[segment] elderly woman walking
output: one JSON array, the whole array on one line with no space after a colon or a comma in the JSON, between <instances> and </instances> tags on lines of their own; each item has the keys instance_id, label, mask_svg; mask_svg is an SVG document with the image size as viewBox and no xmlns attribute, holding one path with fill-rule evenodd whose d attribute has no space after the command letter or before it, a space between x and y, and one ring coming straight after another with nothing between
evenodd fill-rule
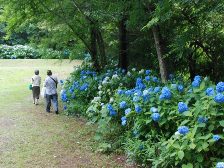
<instances>
[{"instance_id":1,"label":"elderly woman walking","mask_svg":"<svg viewBox=\"0 0 224 168\"><path fill-rule=\"evenodd\" d=\"M37 104L39 103L40 91L41 77L39 75L39 70L35 70L34 74L35 72L35 74L32 78L32 86L33 100L33 104L39 105Z\"/></svg>"}]
</instances>

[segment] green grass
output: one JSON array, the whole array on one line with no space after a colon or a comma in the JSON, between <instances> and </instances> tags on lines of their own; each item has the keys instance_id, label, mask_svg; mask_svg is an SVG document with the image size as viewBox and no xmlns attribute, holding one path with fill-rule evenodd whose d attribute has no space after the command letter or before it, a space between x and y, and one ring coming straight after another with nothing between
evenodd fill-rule
<instances>
[{"instance_id":1,"label":"green grass","mask_svg":"<svg viewBox=\"0 0 224 168\"><path fill-rule=\"evenodd\" d=\"M31 92L28 88L29 83L35 69L39 69L43 81L45 77L46 71L50 69L57 75L59 79L65 79L73 70L73 66L79 65L82 61L72 61L74 62L65 61L61 62L57 60L0 60L0 167L5 168L27 168L31 167L44 168L66 167L70 168L83 167L123 167L114 161L111 157L93 152L92 147L97 144L91 140L94 133L94 128L86 125L84 121L76 118L72 118L62 115L58 116L52 113L49 114L45 113L43 100L41 100L40 105L36 106L32 104Z\"/></svg>"}]
</instances>

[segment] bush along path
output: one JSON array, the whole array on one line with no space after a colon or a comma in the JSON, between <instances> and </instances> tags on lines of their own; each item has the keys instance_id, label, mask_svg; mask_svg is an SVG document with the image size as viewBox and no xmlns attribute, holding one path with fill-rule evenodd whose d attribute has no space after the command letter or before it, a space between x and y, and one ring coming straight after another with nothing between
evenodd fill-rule
<instances>
[{"instance_id":1,"label":"bush along path","mask_svg":"<svg viewBox=\"0 0 224 168\"><path fill-rule=\"evenodd\" d=\"M49 114L45 113L44 108L43 100L41 100L40 105L36 106L32 104L31 96L28 87L29 75L33 74L32 67L39 66L40 72L46 72L47 68L52 68L54 73L58 72L58 76L67 75L69 74L69 70L73 69L71 65L67 64L63 67L59 67L49 60L47 67L41 67L45 65L43 60L35 60L31 61L27 60L22 61L16 60L7 61L1 60L0 65L0 89L1 87L0 97L0 167L9 168L58 168L73 168L120 167L125 167L118 157L105 155L94 152L93 148L96 143L92 140L94 128L87 126L85 121L80 119L70 118L64 115L56 115L52 113Z\"/></svg>"},{"instance_id":2,"label":"bush along path","mask_svg":"<svg viewBox=\"0 0 224 168\"><path fill-rule=\"evenodd\" d=\"M178 76L170 75L170 80L164 85L152 70L142 70L138 71L134 68L126 73L119 69L108 69L101 73L97 73L91 68L91 64L85 63L70 76L66 81L62 81L63 85L63 89L61 92L61 98L64 103L64 109L67 114L80 115L84 116L89 119L90 123L97 123L98 129L95 138L103 142L98 147L100 151L109 151L124 150L129 159L139 163L144 167L168 167L197 168L213 167L224 168L224 86L224 82L220 82L216 85L207 77L195 76L193 83Z\"/></svg>"}]
</instances>

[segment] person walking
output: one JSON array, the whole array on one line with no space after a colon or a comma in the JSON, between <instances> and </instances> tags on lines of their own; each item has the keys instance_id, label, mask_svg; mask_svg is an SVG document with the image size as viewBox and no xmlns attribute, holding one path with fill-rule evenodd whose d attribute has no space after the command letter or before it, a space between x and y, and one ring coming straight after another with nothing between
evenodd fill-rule
<instances>
[{"instance_id":1,"label":"person walking","mask_svg":"<svg viewBox=\"0 0 224 168\"><path fill-rule=\"evenodd\" d=\"M58 80L56 76L52 76L52 71L50 70L47 71L47 76L45 80L44 87L46 87L45 93L46 105L46 112L50 112L51 102L52 102L55 113L58 114L58 99L57 88Z\"/></svg>"},{"instance_id":2,"label":"person walking","mask_svg":"<svg viewBox=\"0 0 224 168\"><path fill-rule=\"evenodd\" d=\"M39 103L40 91L41 77L39 75L39 70L35 70L34 74L36 74L32 77L31 81L32 79L31 84L32 82L32 88L33 100L33 104L39 105L37 104Z\"/></svg>"}]
</instances>

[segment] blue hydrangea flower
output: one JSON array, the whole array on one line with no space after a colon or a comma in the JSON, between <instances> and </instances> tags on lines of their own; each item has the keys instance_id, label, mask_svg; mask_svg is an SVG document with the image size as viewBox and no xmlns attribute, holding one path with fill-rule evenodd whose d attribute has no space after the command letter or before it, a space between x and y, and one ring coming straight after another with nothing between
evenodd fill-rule
<instances>
[{"instance_id":1,"label":"blue hydrangea flower","mask_svg":"<svg viewBox=\"0 0 224 168\"><path fill-rule=\"evenodd\" d=\"M146 70L145 74L148 75L151 73L151 70Z\"/></svg>"},{"instance_id":2,"label":"blue hydrangea flower","mask_svg":"<svg viewBox=\"0 0 224 168\"><path fill-rule=\"evenodd\" d=\"M172 94L168 87L163 87L162 92L161 90L161 94L159 98L161 100L167 100L171 99L172 95Z\"/></svg>"},{"instance_id":3,"label":"blue hydrangea flower","mask_svg":"<svg viewBox=\"0 0 224 168\"><path fill-rule=\"evenodd\" d=\"M80 87L80 91L86 91L87 90L89 85L86 83L85 83Z\"/></svg>"},{"instance_id":4,"label":"blue hydrangea flower","mask_svg":"<svg viewBox=\"0 0 224 168\"><path fill-rule=\"evenodd\" d=\"M119 102L121 103L119 104L121 109L122 109L126 108L127 104L125 101L121 101L123 102Z\"/></svg>"},{"instance_id":5,"label":"blue hydrangea flower","mask_svg":"<svg viewBox=\"0 0 224 168\"><path fill-rule=\"evenodd\" d=\"M158 82L158 78L156 77L154 77L152 78L153 82L157 83Z\"/></svg>"},{"instance_id":6,"label":"blue hydrangea flower","mask_svg":"<svg viewBox=\"0 0 224 168\"><path fill-rule=\"evenodd\" d=\"M66 91L63 91L61 94L61 99L63 102L67 102L68 100L67 96Z\"/></svg>"},{"instance_id":7,"label":"blue hydrangea flower","mask_svg":"<svg viewBox=\"0 0 224 168\"><path fill-rule=\"evenodd\" d=\"M151 107L150 110L152 113L158 113L158 109L154 107Z\"/></svg>"},{"instance_id":8,"label":"blue hydrangea flower","mask_svg":"<svg viewBox=\"0 0 224 168\"><path fill-rule=\"evenodd\" d=\"M207 96L211 96L215 94L214 89L210 87L211 88L207 88L206 90L206 94Z\"/></svg>"},{"instance_id":9,"label":"blue hydrangea flower","mask_svg":"<svg viewBox=\"0 0 224 168\"><path fill-rule=\"evenodd\" d=\"M75 81L73 83L74 88L79 88L79 82Z\"/></svg>"},{"instance_id":10,"label":"blue hydrangea flower","mask_svg":"<svg viewBox=\"0 0 224 168\"><path fill-rule=\"evenodd\" d=\"M124 91L120 89L116 92L120 95L121 95L125 92Z\"/></svg>"},{"instance_id":11,"label":"blue hydrangea flower","mask_svg":"<svg viewBox=\"0 0 224 168\"><path fill-rule=\"evenodd\" d=\"M175 90L177 89L177 84L171 84L171 88Z\"/></svg>"},{"instance_id":12,"label":"blue hydrangea flower","mask_svg":"<svg viewBox=\"0 0 224 168\"><path fill-rule=\"evenodd\" d=\"M216 86L216 88L217 92L222 93L224 90L224 82L219 82Z\"/></svg>"},{"instance_id":13,"label":"blue hydrangea flower","mask_svg":"<svg viewBox=\"0 0 224 168\"><path fill-rule=\"evenodd\" d=\"M143 101L146 102L150 99L150 95L146 95L144 96L143 94Z\"/></svg>"},{"instance_id":14,"label":"blue hydrangea flower","mask_svg":"<svg viewBox=\"0 0 224 168\"><path fill-rule=\"evenodd\" d=\"M70 88L69 91L71 94L75 91L74 90L73 88Z\"/></svg>"},{"instance_id":15,"label":"blue hydrangea flower","mask_svg":"<svg viewBox=\"0 0 224 168\"><path fill-rule=\"evenodd\" d=\"M200 116L198 118L198 123L207 123L208 119L208 118Z\"/></svg>"},{"instance_id":16,"label":"blue hydrangea flower","mask_svg":"<svg viewBox=\"0 0 224 168\"><path fill-rule=\"evenodd\" d=\"M140 97L138 96L134 96L133 98L133 102L136 102L140 101Z\"/></svg>"},{"instance_id":17,"label":"blue hydrangea flower","mask_svg":"<svg viewBox=\"0 0 224 168\"><path fill-rule=\"evenodd\" d=\"M121 122L122 126L125 126L127 121L127 119L124 115L121 119L122 124Z\"/></svg>"},{"instance_id":18,"label":"blue hydrangea flower","mask_svg":"<svg viewBox=\"0 0 224 168\"><path fill-rule=\"evenodd\" d=\"M201 80L201 76L198 75L194 77L194 81L192 82L192 86L195 87L195 88L200 86Z\"/></svg>"},{"instance_id":19,"label":"blue hydrangea flower","mask_svg":"<svg viewBox=\"0 0 224 168\"><path fill-rule=\"evenodd\" d=\"M113 106L110 104L108 104L107 109L110 110L108 111L113 110Z\"/></svg>"},{"instance_id":20,"label":"blue hydrangea flower","mask_svg":"<svg viewBox=\"0 0 224 168\"><path fill-rule=\"evenodd\" d=\"M135 105L135 110L137 113L141 113L142 112L142 108L138 105Z\"/></svg>"},{"instance_id":21,"label":"blue hydrangea flower","mask_svg":"<svg viewBox=\"0 0 224 168\"><path fill-rule=\"evenodd\" d=\"M197 75L194 77L195 82L196 81L200 81L201 83L201 76Z\"/></svg>"},{"instance_id":22,"label":"blue hydrangea flower","mask_svg":"<svg viewBox=\"0 0 224 168\"><path fill-rule=\"evenodd\" d=\"M145 79L146 81L150 81L150 76L146 76Z\"/></svg>"},{"instance_id":23,"label":"blue hydrangea flower","mask_svg":"<svg viewBox=\"0 0 224 168\"><path fill-rule=\"evenodd\" d=\"M60 80L60 83L63 84L65 82L62 80Z\"/></svg>"},{"instance_id":24,"label":"blue hydrangea flower","mask_svg":"<svg viewBox=\"0 0 224 168\"><path fill-rule=\"evenodd\" d=\"M63 108L65 111L67 108L67 106L65 104Z\"/></svg>"},{"instance_id":25,"label":"blue hydrangea flower","mask_svg":"<svg viewBox=\"0 0 224 168\"><path fill-rule=\"evenodd\" d=\"M155 87L154 89L154 93L156 93L160 92L160 87Z\"/></svg>"},{"instance_id":26,"label":"blue hydrangea flower","mask_svg":"<svg viewBox=\"0 0 224 168\"><path fill-rule=\"evenodd\" d=\"M188 107L187 104L186 104L183 102L179 102L178 105L178 109L179 113L184 113L182 112L188 111Z\"/></svg>"},{"instance_id":27,"label":"blue hydrangea flower","mask_svg":"<svg viewBox=\"0 0 224 168\"><path fill-rule=\"evenodd\" d=\"M110 116L116 116L117 114L118 113L114 110L112 105L110 103L109 105L108 103L107 108L109 112Z\"/></svg>"},{"instance_id":28,"label":"blue hydrangea flower","mask_svg":"<svg viewBox=\"0 0 224 168\"><path fill-rule=\"evenodd\" d=\"M142 91L138 89L137 88L134 92L135 96L137 96L141 97L142 95Z\"/></svg>"},{"instance_id":29,"label":"blue hydrangea flower","mask_svg":"<svg viewBox=\"0 0 224 168\"><path fill-rule=\"evenodd\" d=\"M218 135L213 135L213 139L214 141L218 141L221 137Z\"/></svg>"},{"instance_id":30,"label":"blue hydrangea flower","mask_svg":"<svg viewBox=\"0 0 224 168\"><path fill-rule=\"evenodd\" d=\"M179 85L178 84L177 89L181 94L184 90L184 89L183 85Z\"/></svg>"},{"instance_id":31,"label":"blue hydrangea flower","mask_svg":"<svg viewBox=\"0 0 224 168\"><path fill-rule=\"evenodd\" d=\"M149 95L149 91L148 90L144 90L143 92L143 96L148 96Z\"/></svg>"},{"instance_id":32,"label":"blue hydrangea flower","mask_svg":"<svg viewBox=\"0 0 224 168\"><path fill-rule=\"evenodd\" d=\"M126 90L128 91L125 91L125 95L128 96L132 95L134 93L130 90Z\"/></svg>"},{"instance_id":33,"label":"blue hydrangea flower","mask_svg":"<svg viewBox=\"0 0 224 168\"><path fill-rule=\"evenodd\" d=\"M193 88L194 86L195 88L200 86L200 81L193 81L192 84Z\"/></svg>"},{"instance_id":34,"label":"blue hydrangea flower","mask_svg":"<svg viewBox=\"0 0 224 168\"><path fill-rule=\"evenodd\" d=\"M81 76L81 80L83 80L87 78L87 76L85 75L83 76Z\"/></svg>"},{"instance_id":35,"label":"blue hydrangea flower","mask_svg":"<svg viewBox=\"0 0 224 168\"><path fill-rule=\"evenodd\" d=\"M149 92L153 92L154 89L151 87L148 89Z\"/></svg>"},{"instance_id":36,"label":"blue hydrangea flower","mask_svg":"<svg viewBox=\"0 0 224 168\"><path fill-rule=\"evenodd\" d=\"M216 168L224 168L224 162L218 162L216 166Z\"/></svg>"},{"instance_id":37,"label":"blue hydrangea flower","mask_svg":"<svg viewBox=\"0 0 224 168\"><path fill-rule=\"evenodd\" d=\"M158 122L160 118L160 114L158 113L153 113L151 117L152 117L152 120L157 122L157 120Z\"/></svg>"},{"instance_id":38,"label":"blue hydrangea flower","mask_svg":"<svg viewBox=\"0 0 224 168\"><path fill-rule=\"evenodd\" d=\"M131 112L131 108L129 108L125 110L125 115L127 115Z\"/></svg>"},{"instance_id":39,"label":"blue hydrangea flower","mask_svg":"<svg viewBox=\"0 0 224 168\"><path fill-rule=\"evenodd\" d=\"M218 103L224 103L224 95L222 93L218 93L214 98L214 101Z\"/></svg>"},{"instance_id":40,"label":"blue hydrangea flower","mask_svg":"<svg viewBox=\"0 0 224 168\"><path fill-rule=\"evenodd\" d=\"M181 126L178 128L178 132L183 135L185 135L189 132L189 128L186 126Z\"/></svg>"},{"instance_id":41,"label":"blue hydrangea flower","mask_svg":"<svg viewBox=\"0 0 224 168\"><path fill-rule=\"evenodd\" d=\"M116 116L117 114L118 113L114 110L110 110L112 111L109 111L110 116Z\"/></svg>"},{"instance_id":42,"label":"blue hydrangea flower","mask_svg":"<svg viewBox=\"0 0 224 168\"><path fill-rule=\"evenodd\" d=\"M145 84L144 84L142 79L141 78L137 78L136 83L136 89L141 89L139 90L145 89Z\"/></svg>"}]
</instances>

